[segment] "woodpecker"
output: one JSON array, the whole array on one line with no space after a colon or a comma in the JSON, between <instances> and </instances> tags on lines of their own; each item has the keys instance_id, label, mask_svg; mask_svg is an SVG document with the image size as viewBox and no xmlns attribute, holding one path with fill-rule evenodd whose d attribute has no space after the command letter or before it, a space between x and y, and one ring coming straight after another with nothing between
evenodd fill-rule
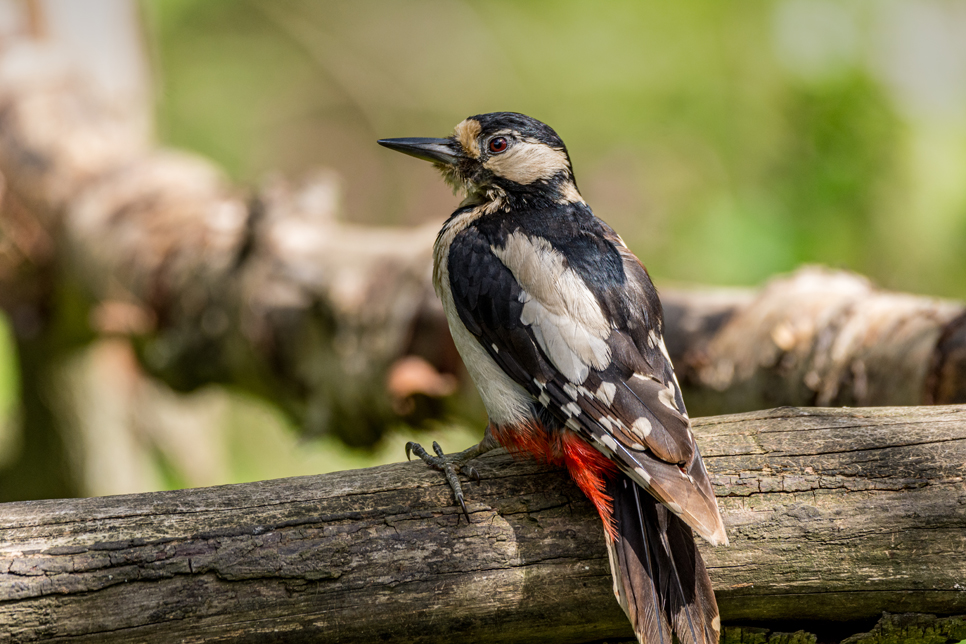
<instances>
[{"instance_id":1,"label":"woodpecker","mask_svg":"<svg viewBox=\"0 0 966 644\"><path fill-rule=\"evenodd\" d=\"M664 325L661 303L646 269L613 229L595 216L578 191L566 145L550 126L520 113L498 112L463 119L449 138L400 138L379 140L380 145L432 162L455 191L467 195L441 229L434 247L434 287L442 302L454 342L484 402L490 420L480 444L449 456L434 443L435 457L413 442L405 447L445 473L464 512L466 507L457 472L470 470L469 461L496 446L564 467L596 508L603 523L615 593L641 643L672 643L672 632L682 643L717 643L721 624L708 572L695 546L692 529L714 546L728 541L662 334Z\"/></svg>"}]
</instances>

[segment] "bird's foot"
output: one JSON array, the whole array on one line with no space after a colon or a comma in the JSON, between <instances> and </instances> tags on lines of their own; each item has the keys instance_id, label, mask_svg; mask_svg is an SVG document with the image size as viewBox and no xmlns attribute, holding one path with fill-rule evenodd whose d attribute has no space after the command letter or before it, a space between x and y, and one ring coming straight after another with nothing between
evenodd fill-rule
<instances>
[{"instance_id":1,"label":"bird's foot","mask_svg":"<svg viewBox=\"0 0 966 644\"><path fill-rule=\"evenodd\" d=\"M408 459L413 453L434 469L443 472L469 524L469 514L458 473L462 473L467 477L478 482L481 477L470 461L498 446L488 432L480 443L461 452L447 456L435 440L432 445L435 456L429 454L420 444L413 442L407 442L405 448Z\"/></svg>"}]
</instances>

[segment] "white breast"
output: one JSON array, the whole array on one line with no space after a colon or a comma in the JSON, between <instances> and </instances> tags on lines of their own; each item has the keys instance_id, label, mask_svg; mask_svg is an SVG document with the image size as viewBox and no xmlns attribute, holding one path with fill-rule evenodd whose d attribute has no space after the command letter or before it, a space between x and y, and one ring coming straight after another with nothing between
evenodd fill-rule
<instances>
[{"instance_id":1,"label":"white breast","mask_svg":"<svg viewBox=\"0 0 966 644\"><path fill-rule=\"evenodd\" d=\"M483 347L478 339L470 333L460 319L453 301L448 265L449 248L455 236L481 215L475 209L447 222L434 247L434 285L443 305L454 342L483 400L491 423L501 425L523 422L532 418L531 405L533 398L504 372Z\"/></svg>"}]
</instances>

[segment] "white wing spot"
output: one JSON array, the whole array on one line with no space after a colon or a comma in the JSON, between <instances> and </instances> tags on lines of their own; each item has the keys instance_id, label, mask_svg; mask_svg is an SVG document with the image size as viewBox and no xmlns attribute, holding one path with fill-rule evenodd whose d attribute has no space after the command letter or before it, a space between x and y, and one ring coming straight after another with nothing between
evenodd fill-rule
<instances>
[{"instance_id":1,"label":"white wing spot","mask_svg":"<svg viewBox=\"0 0 966 644\"><path fill-rule=\"evenodd\" d=\"M670 365L672 362L665 344L663 338L659 338L658 345L662 353L667 360Z\"/></svg>"},{"instance_id":2,"label":"white wing spot","mask_svg":"<svg viewBox=\"0 0 966 644\"><path fill-rule=\"evenodd\" d=\"M641 451L643 451L647 449L645 445L638 443L635 442L628 445L628 447L634 450Z\"/></svg>"},{"instance_id":3,"label":"white wing spot","mask_svg":"<svg viewBox=\"0 0 966 644\"><path fill-rule=\"evenodd\" d=\"M590 391L585 387L581 386L580 385L577 389L578 393L583 396L590 398L592 395Z\"/></svg>"},{"instance_id":4,"label":"white wing spot","mask_svg":"<svg viewBox=\"0 0 966 644\"><path fill-rule=\"evenodd\" d=\"M602 402L608 406L612 404L616 393L616 385L611 382L603 382L597 390L596 397Z\"/></svg>"},{"instance_id":5,"label":"white wing spot","mask_svg":"<svg viewBox=\"0 0 966 644\"><path fill-rule=\"evenodd\" d=\"M549 405L551 399L547 391L543 390L540 394L537 399L539 403L545 407Z\"/></svg>"},{"instance_id":6,"label":"white wing spot","mask_svg":"<svg viewBox=\"0 0 966 644\"><path fill-rule=\"evenodd\" d=\"M675 392L669 388L665 388L660 391L658 395L659 401L672 410L676 412L678 411L675 400Z\"/></svg>"},{"instance_id":7,"label":"white wing spot","mask_svg":"<svg viewBox=\"0 0 966 644\"><path fill-rule=\"evenodd\" d=\"M581 412L581 408L575 402L571 402L563 407L564 412L568 414L568 416L578 416Z\"/></svg>"},{"instance_id":8,"label":"white wing spot","mask_svg":"<svg viewBox=\"0 0 966 644\"><path fill-rule=\"evenodd\" d=\"M604 445L613 451L617 451L617 444L614 438L608 435L605 435L600 438Z\"/></svg>"},{"instance_id":9,"label":"white wing spot","mask_svg":"<svg viewBox=\"0 0 966 644\"><path fill-rule=\"evenodd\" d=\"M572 383L566 383L563 385L563 389L572 400L577 400L578 396L578 390Z\"/></svg>"},{"instance_id":10,"label":"white wing spot","mask_svg":"<svg viewBox=\"0 0 966 644\"><path fill-rule=\"evenodd\" d=\"M652 432L652 425L648 418L644 417L640 417L635 420L632 426L632 430L641 437L645 438Z\"/></svg>"},{"instance_id":11,"label":"white wing spot","mask_svg":"<svg viewBox=\"0 0 966 644\"><path fill-rule=\"evenodd\" d=\"M580 431L581 427L579 423L574 418L570 418L566 421L565 426L575 431Z\"/></svg>"},{"instance_id":12,"label":"white wing spot","mask_svg":"<svg viewBox=\"0 0 966 644\"><path fill-rule=\"evenodd\" d=\"M634 468L634 472L643 480L645 484L649 484L651 480L651 476L644 469L640 467Z\"/></svg>"},{"instance_id":13,"label":"white wing spot","mask_svg":"<svg viewBox=\"0 0 966 644\"><path fill-rule=\"evenodd\" d=\"M676 391L680 391L680 386L676 374L672 370L672 380L674 384ZM686 418L688 418L688 414L687 414L686 410L679 409L680 413Z\"/></svg>"},{"instance_id":14,"label":"white wing spot","mask_svg":"<svg viewBox=\"0 0 966 644\"><path fill-rule=\"evenodd\" d=\"M655 330L651 329L648 333L647 340L647 345L651 348L655 348L658 342L658 338L657 334Z\"/></svg>"},{"instance_id":15,"label":"white wing spot","mask_svg":"<svg viewBox=\"0 0 966 644\"><path fill-rule=\"evenodd\" d=\"M613 431L614 427L609 417L604 416L599 419L600 424L606 431Z\"/></svg>"},{"instance_id":16,"label":"white wing spot","mask_svg":"<svg viewBox=\"0 0 966 644\"><path fill-rule=\"evenodd\" d=\"M495 353L499 353L499 349L497 345L494 343L492 343L491 346L494 352Z\"/></svg>"}]
</instances>

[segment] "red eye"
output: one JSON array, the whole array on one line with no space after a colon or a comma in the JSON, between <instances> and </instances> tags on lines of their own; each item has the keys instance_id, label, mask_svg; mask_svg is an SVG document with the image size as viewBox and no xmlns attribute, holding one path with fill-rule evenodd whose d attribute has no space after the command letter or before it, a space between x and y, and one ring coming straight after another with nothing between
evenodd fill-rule
<instances>
[{"instance_id":1,"label":"red eye","mask_svg":"<svg viewBox=\"0 0 966 644\"><path fill-rule=\"evenodd\" d=\"M498 137L491 140L488 147L491 153L499 154L506 150L508 146L508 143L506 139L502 137Z\"/></svg>"}]
</instances>

